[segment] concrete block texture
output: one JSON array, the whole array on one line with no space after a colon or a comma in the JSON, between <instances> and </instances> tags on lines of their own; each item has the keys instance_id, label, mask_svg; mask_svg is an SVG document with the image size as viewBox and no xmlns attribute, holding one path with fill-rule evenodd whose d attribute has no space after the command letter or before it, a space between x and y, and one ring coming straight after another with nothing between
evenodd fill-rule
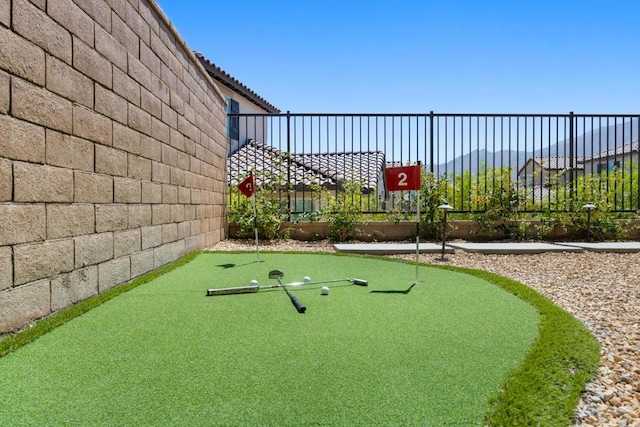
<instances>
[{"instance_id":1,"label":"concrete block texture","mask_svg":"<svg viewBox=\"0 0 640 427\"><path fill-rule=\"evenodd\" d=\"M28 242L43 241L46 237L46 209L44 204L0 204L0 218L2 218L2 227L0 227L0 246L20 244Z\"/></svg>"},{"instance_id":2,"label":"concrete block texture","mask_svg":"<svg viewBox=\"0 0 640 427\"><path fill-rule=\"evenodd\" d=\"M140 180L150 181L152 176L151 160L143 158L139 156L128 154L128 177Z\"/></svg>"},{"instance_id":3,"label":"concrete block texture","mask_svg":"<svg viewBox=\"0 0 640 427\"><path fill-rule=\"evenodd\" d=\"M0 115L0 146L0 157L9 159L26 161L36 163L45 163L45 128L19 120L7 115Z\"/></svg>"},{"instance_id":4,"label":"concrete block texture","mask_svg":"<svg viewBox=\"0 0 640 427\"><path fill-rule=\"evenodd\" d=\"M25 326L32 321L171 262L222 234L203 224L223 224L219 219L206 216L225 214L207 205L213 201L212 191L224 192L225 168L226 144L223 100L180 41L173 26L157 15L154 3L140 0L0 0L0 272L0 333Z\"/></svg>"},{"instance_id":5,"label":"concrete block texture","mask_svg":"<svg viewBox=\"0 0 640 427\"><path fill-rule=\"evenodd\" d=\"M148 45L150 44L150 28L146 21L142 17L138 11L138 1L127 3L126 23L134 32L140 39L144 43ZM132 3L136 5L135 9Z\"/></svg>"},{"instance_id":6,"label":"concrete block texture","mask_svg":"<svg viewBox=\"0 0 640 427\"><path fill-rule=\"evenodd\" d=\"M162 202L162 184L159 183L143 181L142 184L142 203L158 204Z\"/></svg>"},{"instance_id":7,"label":"concrete block texture","mask_svg":"<svg viewBox=\"0 0 640 427\"><path fill-rule=\"evenodd\" d=\"M74 36L73 43L73 61L74 67L87 76L106 87L112 88L113 77L112 66L110 62L97 51Z\"/></svg>"},{"instance_id":8,"label":"concrete block texture","mask_svg":"<svg viewBox=\"0 0 640 427\"><path fill-rule=\"evenodd\" d=\"M48 0L30 0L31 2L32 3L40 9L44 11L46 11L46 1Z\"/></svg>"},{"instance_id":9,"label":"concrete block texture","mask_svg":"<svg viewBox=\"0 0 640 427\"><path fill-rule=\"evenodd\" d=\"M94 84L92 80L62 61L50 56L47 58L46 75L47 82L46 86L49 90L73 101L88 107L93 108L94 100Z\"/></svg>"},{"instance_id":10,"label":"concrete block texture","mask_svg":"<svg viewBox=\"0 0 640 427\"><path fill-rule=\"evenodd\" d=\"M134 278L140 276L153 270L154 268L154 252L152 248L148 250L131 255L131 277Z\"/></svg>"},{"instance_id":11,"label":"concrete block texture","mask_svg":"<svg viewBox=\"0 0 640 427\"><path fill-rule=\"evenodd\" d=\"M0 114L6 114L9 112L10 104L10 76L4 72L0 72Z\"/></svg>"},{"instance_id":12,"label":"concrete block texture","mask_svg":"<svg viewBox=\"0 0 640 427\"><path fill-rule=\"evenodd\" d=\"M13 194L13 171L12 162L5 160L0 160L0 202L11 201Z\"/></svg>"},{"instance_id":13,"label":"concrete block texture","mask_svg":"<svg viewBox=\"0 0 640 427\"><path fill-rule=\"evenodd\" d=\"M13 0L13 29L23 37L42 48L51 55L58 58L68 64L71 64L72 56L72 41L71 36L67 30L57 23L42 10L37 7L28 0Z\"/></svg>"},{"instance_id":14,"label":"concrete block texture","mask_svg":"<svg viewBox=\"0 0 640 427\"><path fill-rule=\"evenodd\" d=\"M163 236L162 231L162 225L156 225L154 226L144 227L141 229L142 249L144 250L156 247L161 245Z\"/></svg>"},{"instance_id":15,"label":"concrete block texture","mask_svg":"<svg viewBox=\"0 0 640 427\"><path fill-rule=\"evenodd\" d=\"M113 177L109 175L105 175L78 171L74 171L74 202L79 203L99 203L104 204L113 202Z\"/></svg>"},{"instance_id":16,"label":"concrete block texture","mask_svg":"<svg viewBox=\"0 0 640 427\"><path fill-rule=\"evenodd\" d=\"M87 268L76 270L70 273L59 276L51 280L51 310L54 312L70 306L77 302L98 294L98 270L97 266L92 266Z\"/></svg>"},{"instance_id":17,"label":"concrete block texture","mask_svg":"<svg viewBox=\"0 0 640 427\"><path fill-rule=\"evenodd\" d=\"M126 204L112 204L110 205L96 205L96 231L100 233L101 232L123 230L128 227L128 208Z\"/></svg>"},{"instance_id":18,"label":"concrete block texture","mask_svg":"<svg viewBox=\"0 0 640 427\"><path fill-rule=\"evenodd\" d=\"M72 239L62 239L64 240L47 241L40 243L29 244L14 246L14 284L19 285L51 277L62 273L71 272L74 268L74 245Z\"/></svg>"},{"instance_id":19,"label":"concrete block texture","mask_svg":"<svg viewBox=\"0 0 640 427\"><path fill-rule=\"evenodd\" d=\"M127 178L114 177L114 203L141 203L141 183L139 180Z\"/></svg>"},{"instance_id":20,"label":"concrete block texture","mask_svg":"<svg viewBox=\"0 0 640 427\"><path fill-rule=\"evenodd\" d=\"M186 254L186 246L184 240L180 240L175 242L174 242L160 246L154 249L154 267L157 268L167 264L176 260Z\"/></svg>"},{"instance_id":21,"label":"concrete block texture","mask_svg":"<svg viewBox=\"0 0 640 427\"><path fill-rule=\"evenodd\" d=\"M43 88L20 79L12 78L12 114L16 117L54 129L67 133L71 133L72 129L72 102Z\"/></svg>"},{"instance_id":22,"label":"concrete block texture","mask_svg":"<svg viewBox=\"0 0 640 427\"><path fill-rule=\"evenodd\" d=\"M139 106L141 97L141 85L123 71L117 68L113 68L113 91L117 94L121 96L134 105Z\"/></svg>"},{"instance_id":23,"label":"concrete block texture","mask_svg":"<svg viewBox=\"0 0 640 427\"><path fill-rule=\"evenodd\" d=\"M155 95L143 87L141 90L141 108L143 109L157 118L161 118L162 114L162 101Z\"/></svg>"},{"instance_id":24,"label":"concrete block texture","mask_svg":"<svg viewBox=\"0 0 640 427\"><path fill-rule=\"evenodd\" d=\"M60 133L52 130L46 130L46 163L53 166L89 171L93 171L94 167L94 144L90 141Z\"/></svg>"},{"instance_id":25,"label":"concrete block texture","mask_svg":"<svg viewBox=\"0 0 640 427\"><path fill-rule=\"evenodd\" d=\"M151 225L152 221L151 222L152 214L151 205L145 204L138 205L128 205L129 216L129 220L128 224L129 228L136 228L145 227Z\"/></svg>"},{"instance_id":26,"label":"concrete block texture","mask_svg":"<svg viewBox=\"0 0 640 427\"><path fill-rule=\"evenodd\" d=\"M114 232L114 257L117 258L127 255L133 254L141 250L141 233L140 229L133 229L122 231Z\"/></svg>"},{"instance_id":27,"label":"concrete block texture","mask_svg":"<svg viewBox=\"0 0 640 427\"><path fill-rule=\"evenodd\" d=\"M141 134L135 130L123 125L119 123L113 123L113 147L126 151L131 154L140 154L141 150ZM126 114L127 108L125 103L124 108L125 116Z\"/></svg>"},{"instance_id":28,"label":"concrete block texture","mask_svg":"<svg viewBox=\"0 0 640 427\"><path fill-rule=\"evenodd\" d=\"M12 248L8 246L0 246L0 271L4 272L0 277L0 291L10 287L13 285L13 267Z\"/></svg>"},{"instance_id":29,"label":"concrete block texture","mask_svg":"<svg viewBox=\"0 0 640 427\"><path fill-rule=\"evenodd\" d=\"M51 17L63 26L67 30L90 46L94 46L94 20L71 0L48 0L47 6L47 10Z\"/></svg>"},{"instance_id":30,"label":"concrete block texture","mask_svg":"<svg viewBox=\"0 0 640 427\"><path fill-rule=\"evenodd\" d=\"M22 327L35 320L43 317L47 315L51 312L51 305L50 280L44 280L34 283L5 290L0 292L0 333L5 333L10 332Z\"/></svg>"},{"instance_id":31,"label":"concrete block texture","mask_svg":"<svg viewBox=\"0 0 640 427\"><path fill-rule=\"evenodd\" d=\"M163 244L166 243L174 242L174 241L178 240L178 225L175 223L170 223L168 224L163 224L162 226L163 240Z\"/></svg>"},{"instance_id":32,"label":"concrete block texture","mask_svg":"<svg viewBox=\"0 0 640 427\"><path fill-rule=\"evenodd\" d=\"M120 123L126 125L128 119L127 106L127 101L126 99L96 83L95 86L95 111ZM118 123L114 123L114 141L115 139L115 128Z\"/></svg>"},{"instance_id":33,"label":"concrete block texture","mask_svg":"<svg viewBox=\"0 0 640 427\"><path fill-rule=\"evenodd\" d=\"M111 146L113 141L113 127L111 119L92 110L79 105L74 105L73 112L73 134L82 138L96 142L104 145Z\"/></svg>"},{"instance_id":34,"label":"concrete block texture","mask_svg":"<svg viewBox=\"0 0 640 427\"><path fill-rule=\"evenodd\" d=\"M47 239L55 239L90 234L94 232L95 226L95 219L94 206L90 204L47 204Z\"/></svg>"},{"instance_id":35,"label":"concrete block texture","mask_svg":"<svg viewBox=\"0 0 640 427\"><path fill-rule=\"evenodd\" d=\"M0 23L8 27L10 26L11 14L11 0L0 0Z\"/></svg>"},{"instance_id":36,"label":"concrete block texture","mask_svg":"<svg viewBox=\"0 0 640 427\"><path fill-rule=\"evenodd\" d=\"M171 221L171 205L167 204L156 204L152 206L152 224L155 225L170 223Z\"/></svg>"},{"instance_id":37,"label":"concrete block texture","mask_svg":"<svg viewBox=\"0 0 640 427\"><path fill-rule=\"evenodd\" d=\"M96 26L95 43L95 47L98 52L110 61L110 62L121 70L126 71L127 69L127 52L124 46L123 46L106 30L99 26ZM104 28L110 28L109 26Z\"/></svg>"},{"instance_id":38,"label":"concrete block texture","mask_svg":"<svg viewBox=\"0 0 640 427\"><path fill-rule=\"evenodd\" d=\"M75 1L76 5L86 12L98 25L96 27L96 44L98 43L97 36L98 29L104 28L109 29L111 28L111 14L112 12L107 2L103 0L82 0L80 1Z\"/></svg>"},{"instance_id":39,"label":"concrete block texture","mask_svg":"<svg viewBox=\"0 0 640 427\"><path fill-rule=\"evenodd\" d=\"M75 254L75 261L74 259L75 268L82 268L88 266L93 265L107 261L113 258L113 246L114 242L113 233L108 232L104 233L94 234L76 237L74 240Z\"/></svg>"},{"instance_id":40,"label":"concrete block texture","mask_svg":"<svg viewBox=\"0 0 640 427\"><path fill-rule=\"evenodd\" d=\"M95 147L95 172L116 176L120 176L125 177L127 174L127 152L97 144Z\"/></svg>"},{"instance_id":41,"label":"concrete block texture","mask_svg":"<svg viewBox=\"0 0 640 427\"><path fill-rule=\"evenodd\" d=\"M45 53L43 49L6 28L0 26L0 68L10 73L40 85L44 85L45 81Z\"/></svg>"},{"instance_id":42,"label":"concrete block texture","mask_svg":"<svg viewBox=\"0 0 640 427\"><path fill-rule=\"evenodd\" d=\"M126 14L123 10L123 14L119 14L111 4L109 5L117 12L112 15L112 22L111 33L116 40L123 46L129 54L135 57L139 57L139 38L127 25L123 19ZM111 3L118 2L115 0L107 2ZM126 4L126 0L125 0L120 3Z\"/></svg>"},{"instance_id":43,"label":"concrete block texture","mask_svg":"<svg viewBox=\"0 0 640 427\"><path fill-rule=\"evenodd\" d=\"M126 256L103 263L98 266L98 288L100 293L101 293L119 284L125 283L131 279L130 257Z\"/></svg>"},{"instance_id":44,"label":"concrete block texture","mask_svg":"<svg viewBox=\"0 0 640 427\"><path fill-rule=\"evenodd\" d=\"M69 169L19 162L14 162L14 198L15 202L72 202L74 197L74 190L73 171Z\"/></svg>"},{"instance_id":45,"label":"concrete block texture","mask_svg":"<svg viewBox=\"0 0 640 427\"><path fill-rule=\"evenodd\" d=\"M132 128L146 135L151 136L152 134L152 126L151 115L147 112L140 108L132 104L129 104L128 113L128 125Z\"/></svg>"}]
</instances>

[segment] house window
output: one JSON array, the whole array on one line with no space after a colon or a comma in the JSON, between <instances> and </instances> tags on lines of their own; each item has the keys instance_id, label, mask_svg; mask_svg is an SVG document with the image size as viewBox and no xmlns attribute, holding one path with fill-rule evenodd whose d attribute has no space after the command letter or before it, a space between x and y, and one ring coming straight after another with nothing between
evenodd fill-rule
<instances>
[{"instance_id":1,"label":"house window","mask_svg":"<svg viewBox=\"0 0 640 427\"><path fill-rule=\"evenodd\" d=\"M227 120L228 138L235 140L239 140L239 117L229 117L228 115ZM240 113L239 103L232 99L227 98L228 103L227 106L227 113L235 114Z\"/></svg>"},{"instance_id":2,"label":"house window","mask_svg":"<svg viewBox=\"0 0 640 427\"><path fill-rule=\"evenodd\" d=\"M294 202L294 211L297 212L312 212L313 210L313 201L311 200L302 200L296 199Z\"/></svg>"},{"instance_id":3,"label":"house window","mask_svg":"<svg viewBox=\"0 0 640 427\"><path fill-rule=\"evenodd\" d=\"M610 162L606 164L602 163L597 165L597 173L599 174L603 171L612 171L615 169L620 169L620 162L621 161L617 160L616 161Z\"/></svg>"}]
</instances>

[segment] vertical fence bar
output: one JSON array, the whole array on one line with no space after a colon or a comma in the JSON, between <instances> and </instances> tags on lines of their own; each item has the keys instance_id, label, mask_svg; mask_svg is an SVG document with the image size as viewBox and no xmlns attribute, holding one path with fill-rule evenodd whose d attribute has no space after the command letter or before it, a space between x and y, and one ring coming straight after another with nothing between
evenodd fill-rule
<instances>
[{"instance_id":1,"label":"vertical fence bar","mask_svg":"<svg viewBox=\"0 0 640 427\"><path fill-rule=\"evenodd\" d=\"M570 210L573 211L575 210L575 185L574 176L575 166L574 133L574 122L575 118L573 112L569 112L569 165L570 195Z\"/></svg>"},{"instance_id":2,"label":"vertical fence bar","mask_svg":"<svg viewBox=\"0 0 640 427\"><path fill-rule=\"evenodd\" d=\"M287 205L288 219L289 223L292 219L291 214L291 192L289 188L291 184L291 167L292 163L291 140L291 115L290 111L287 111L286 116L286 134L287 150L286 154L287 174Z\"/></svg>"},{"instance_id":3,"label":"vertical fence bar","mask_svg":"<svg viewBox=\"0 0 640 427\"><path fill-rule=\"evenodd\" d=\"M430 171L433 175L434 171L434 112L430 110L430 117L429 115L430 125L429 144L430 144L429 148L430 156Z\"/></svg>"}]
</instances>

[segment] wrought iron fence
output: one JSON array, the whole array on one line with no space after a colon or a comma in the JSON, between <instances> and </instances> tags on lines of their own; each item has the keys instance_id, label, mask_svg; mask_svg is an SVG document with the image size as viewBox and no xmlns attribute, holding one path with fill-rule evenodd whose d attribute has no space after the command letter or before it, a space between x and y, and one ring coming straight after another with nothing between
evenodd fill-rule
<instances>
[{"instance_id":1,"label":"wrought iron fence","mask_svg":"<svg viewBox=\"0 0 640 427\"><path fill-rule=\"evenodd\" d=\"M229 119L239 131L237 140L229 140L228 182L232 187L251 172L256 175L257 185L280 189L274 193L293 215L314 210L314 195L321 189L336 193L348 183L356 183L361 187L360 202L363 213L378 213L388 210L399 198L385 192L384 169L390 165L406 165L420 162L430 180L443 184L445 198L460 213L484 212L497 203L508 204L510 209L519 212L568 211L583 203L601 203L613 212L634 212L639 210L640 178L638 171L638 140L640 115L530 114L443 114L431 112L423 114L230 114Z\"/></svg>"}]
</instances>

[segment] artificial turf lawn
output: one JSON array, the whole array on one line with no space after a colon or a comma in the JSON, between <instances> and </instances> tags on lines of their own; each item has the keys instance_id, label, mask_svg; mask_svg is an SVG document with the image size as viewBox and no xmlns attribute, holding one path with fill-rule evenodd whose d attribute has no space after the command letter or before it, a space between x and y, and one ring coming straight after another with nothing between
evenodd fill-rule
<instances>
[{"instance_id":1,"label":"artificial turf lawn","mask_svg":"<svg viewBox=\"0 0 640 427\"><path fill-rule=\"evenodd\" d=\"M262 254L263 263L255 263L255 254L204 253L189 263L106 303L0 359L0 425L31 424L172 425L481 425L493 399L511 371L519 366L537 335L539 315L532 306L477 276L423 266L419 267L422 283L409 287L415 271L411 265L381 259L311 254ZM320 296L320 285L292 289L308 308L305 314L297 314L283 290L263 290L256 294L204 297L207 288L248 285L252 278L263 284L275 283L266 276L274 267L285 271L284 281L299 281L306 275L315 280L355 277L370 280L367 288L342 283L330 284L330 296Z\"/></svg>"}]
</instances>

